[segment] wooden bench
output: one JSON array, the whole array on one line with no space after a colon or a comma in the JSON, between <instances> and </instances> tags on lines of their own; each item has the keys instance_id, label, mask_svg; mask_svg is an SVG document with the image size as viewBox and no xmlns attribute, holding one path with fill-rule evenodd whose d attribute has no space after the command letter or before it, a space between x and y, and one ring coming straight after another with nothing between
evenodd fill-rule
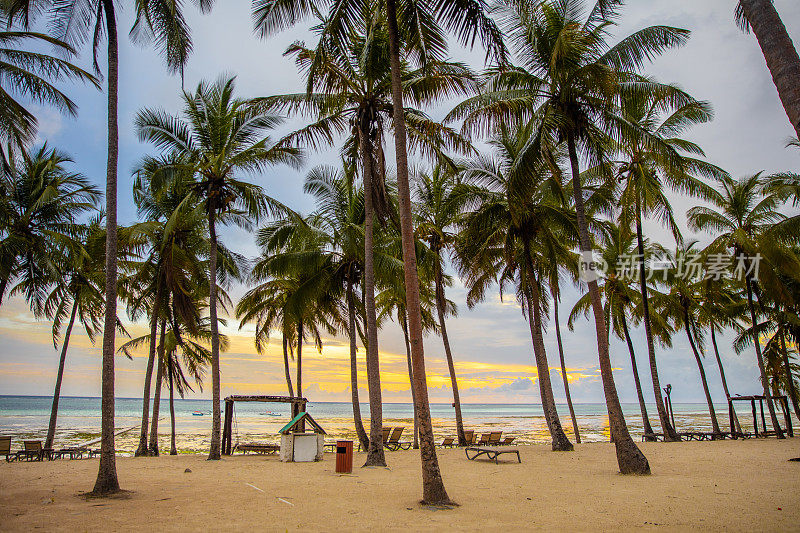
<instances>
[{"instance_id":1,"label":"wooden bench","mask_svg":"<svg viewBox=\"0 0 800 533\"><path fill-rule=\"evenodd\" d=\"M252 452L262 454L267 454L277 452L280 450L280 446L276 444L241 444L236 446L236 450L242 451L245 455L248 452Z\"/></svg>"},{"instance_id":2,"label":"wooden bench","mask_svg":"<svg viewBox=\"0 0 800 533\"><path fill-rule=\"evenodd\" d=\"M503 454L516 454L519 464L521 461L518 448L481 447L479 446L470 446L465 449L466 456L469 460L473 460L485 454L489 460L493 460L498 465L498 457ZM472 456L470 456L470 452L474 452Z\"/></svg>"}]
</instances>

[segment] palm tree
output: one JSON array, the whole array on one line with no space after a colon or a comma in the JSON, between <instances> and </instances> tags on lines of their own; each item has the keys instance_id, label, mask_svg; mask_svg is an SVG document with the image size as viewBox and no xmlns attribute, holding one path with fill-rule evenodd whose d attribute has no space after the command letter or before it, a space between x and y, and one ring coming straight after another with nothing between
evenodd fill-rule
<instances>
[{"instance_id":1,"label":"palm tree","mask_svg":"<svg viewBox=\"0 0 800 533\"><path fill-rule=\"evenodd\" d=\"M131 295L129 309L134 320L142 310L150 315L150 339L147 369L145 375L143 398L143 411L139 444L135 455L148 455L148 426L150 391L158 341L158 321L167 317L170 297L174 314L192 334L198 334L199 309L192 290L205 275L205 262L209 247L205 211L197 201L186 201L194 177L179 166L182 161L165 158L158 159L146 157L136 171L133 192L139 214L146 221L141 232L149 249L143 260L129 278L122 280L122 287L131 286L135 294ZM235 265L236 261L223 263Z\"/></svg>"},{"instance_id":2,"label":"palm tree","mask_svg":"<svg viewBox=\"0 0 800 533\"><path fill-rule=\"evenodd\" d=\"M489 69L486 91L456 107L450 114L451 119L464 118L464 130L471 131L503 121L509 124L524 124L533 117L537 122L537 136L527 149L543 151L545 158L557 153L557 146L565 143L569 157L583 271L588 272L591 265L591 242L581 179L579 152L595 167L606 163L613 139L620 140L633 129L616 110L616 98L624 85L641 83L641 77L636 74L646 60L656 57L668 49L686 43L689 31L666 26L654 26L638 30L611 46L609 30L619 10L619 3L600 0L583 19L583 0L545 1L534 5L516 0L510 0L497 11L522 65ZM649 473L649 463L629 436L616 391L609 355L609 345L600 292L595 279L589 279L587 283L592 304L598 344L598 355L611 428L621 473Z\"/></svg>"},{"instance_id":3,"label":"palm tree","mask_svg":"<svg viewBox=\"0 0 800 533\"><path fill-rule=\"evenodd\" d=\"M169 383L171 432L171 440L170 455L177 455L174 403L174 390L177 389L179 395L183 398L187 389L193 391L186 374L195 382L202 392L202 380L207 366L210 362L211 355L207 345L210 341L210 327L208 320L204 319L199 326L197 335L180 332L180 323L173 323L165 338L166 347L165 351L167 359L165 365ZM220 335L220 345L223 350L227 349L228 341L226 335Z\"/></svg>"},{"instance_id":4,"label":"palm tree","mask_svg":"<svg viewBox=\"0 0 800 533\"><path fill-rule=\"evenodd\" d=\"M708 197L707 186L691 174L714 177L727 175L721 169L692 157L688 154L704 155L702 148L678 136L692 125L708 122L712 117L710 104L695 100L684 92L670 85L662 85L643 97L639 86L649 81L645 80L624 88L620 95L620 113L623 119L637 131L632 135L624 135L618 149L623 159L616 167L623 185L619 200L621 208L620 221L627 226L635 225L639 259L638 264L643 317L656 405L666 440L680 439L670 423L663 403L654 346L644 259L643 219L654 216L663 224L667 225L678 243L682 243L682 236L675 220L670 202L665 193L665 184L674 191L695 196Z\"/></svg>"},{"instance_id":5,"label":"palm tree","mask_svg":"<svg viewBox=\"0 0 800 533\"><path fill-rule=\"evenodd\" d=\"M363 190L354 186L356 166L343 161L342 172L330 168L318 167L310 172L306 180L305 191L312 194L317 200L317 208L311 219L323 238L322 252L329 257L333 286L330 290L335 294L343 294L347 318L346 328L350 341L351 400L353 407L356 432L363 448L369 451L369 441L361 420L357 376L357 328L356 313L363 318L366 310L356 304L355 285L360 284L366 300L368 295L363 278L365 271L365 253L372 255L377 281L400 276L396 260L387 254L379 236L378 244L367 251L364 243L365 233L364 221L366 204Z\"/></svg>"},{"instance_id":6,"label":"palm tree","mask_svg":"<svg viewBox=\"0 0 800 533\"><path fill-rule=\"evenodd\" d=\"M0 174L0 187L2 218L0 222L0 305L6 293L22 292L36 315L42 314L48 287L60 279L66 265L63 265L65 254L78 255L82 252L76 239L81 237L85 229L78 221L80 216L95 209L101 194L83 175L69 171L67 167L72 161L67 154L45 144L30 153L24 151L17 157L9 159L7 168Z\"/></svg>"},{"instance_id":7,"label":"palm tree","mask_svg":"<svg viewBox=\"0 0 800 533\"><path fill-rule=\"evenodd\" d=\"M320 253L320 244L324 237L309 224L302 221L296 213L289 212L286 216L260 229L257 234L257 242L261 250L261 254L254 266L250 277L259 284L244 295L237 306L237 314L243 322L256 321L256 343L263 343L268 338L270 326L280 325L284 337L289 344L296 343L297 373L297 396L302 396L302 347L306 338L312 339L318 350L322 352L322 339L320 327L330 334L335 334L338 325L343 323L339 301L341 290L333 290L332 275L330 256Z\"/></svg>"},{"instance_id":8,"label":"palm tree","mask_svg":"<svg viewBox=\"0 0 800 533\"><path fill-rule=\"evenodd\" d=\"M212 370L212 432L209 459L219 459L221 450L219 339L217 317L217 272L218 250L217 223L232 222L247 229L252 218L256 220L267 211L280 211L284 206L265 195L259 186L240 180L237 175L242 172L258 172L270 165L278 163L298 164L299 150L272 143L263 133L280 123L280 117L265 111L247 101L234 97L235 78L221 78L213 84L200 83L194 94L183 92L184 117L173 116L161 110L144 110L137 115L136 124L139 139L154 143L164 154L171 154L182 159L174 165L198 177L191 192L202 201L207 216L210 236L209 268Z\"/></svg>"},{"instance_id":9,"label":"palm tree","mask_svg":"<svg viewBox=\"0 0 800 533\"><path fill-rule=\"evenodd\" d=\"M761 173L737 180L729 177L717 179L720 190L714 191L710 198L712 207L699 206L691 208L687 213L689 229L711 231L717 236L708 248L720 252L731 250L744 269L743 281L752 325L758 324L755 306L753 299L753 260L760 248L758 241L770 226L785 217L776 210L782 200L775 194L762 195L762 182ZM752 335L760 376L772 423L779 438L783 438L783 433L779 425L771 397L758 334L754 327Z\"/></svg>"},{"instance_id":10,"label":"palm tree","mask_svg":"<svg viewBox=\"0 0 800 533\"><path fill-rule=\"evenodd\" d=\"M67 61L75 55L75 51L70 45L43 33L23 31L8 31L0 31L0 54L4 58L0 63L0 78L3 82L0 86L0 94L3 100L3 109L0 115L0 144L24 148L34 139L37 127L37 119L18 98L52 106L72 116L76 115L77 105L53 83L60 81L88 81L99 89L99 82L94 76ZM53 46L62 57L26 50L22 47L28 44L36 46L46 45ZM3 24L11 24L4 12L0 17Z\"/></svg>"},{"instance_id":11,"label":"palm tree","mask_svg":"<svg viewBox=\"0 0 800 533\"><path fill-rule=\"evenodd\" d=\"M716 337L716 332L736 325L736 319L741 316L744 311L745 304L734 289L731 282L722 277L722 273L709 270L707 261L704 278L698 282L697 287L699 299L697 313L697 322L710 331L711 341L720 374L726 401L730 401L730 394ZM742 432L736 412L732 411L734 427L730 428L731 432ZM703 255L707 258L714 252L710 250L704 250Z\"/></svg>"},{"instance_id":12,"label":"palm tree","mask_svg":"<svg viewBox=\"0 0 800 533\"><path fill-rule=\"evenodd\" d=\"M707 381L700 351L703 350L703 331L698 319L701 293L698 287L698 277L703 274L701 269L695 270L695 265L701 265L702 257L694 248L696 241L684 245L680 245L674 253L664 253L664 259L668 267L654 275L663 275L662 280L669 292L663 293L653 292L654 308L659 310L659 314L671 321L676 331L682 328L685 332L697 364L711 420L713 433L720 433L720 429Z\"/></svg>"},{"instance_id":13,"label":"palm tree","mask_svg":"<svg viewBox=\"0 0 800 533\"><path fill-rule=\"evenodd\" d=\"M292 358L294 351L289 349L295 338L294 325L286 309L288 294L281 283L272 283L261 291L256 302L256 296L247 295L241 299L236 308L236 317L241 319L240 328L246 323L255 319L257 321L254 342L257 352L262 354L274 328L281 332L283 353L284 370L288 393L289 397L295 397L289 361L291 350Z\"/></svg>"},{"instance_id":14,"label":"palm tree","mask_svg":"<svg viewBox=\"0 0 800 533\"><path fill-rule=\"evenodd\" d=\"M458 443L463 446L467 444L464 431L458 386L450 344L446 329L445 318L447 309L444 285L444 260L443 253L451 250L456 236L452 231L461 213L460 206L452 193L457 182L456 174L440 163L434 167L430 173L419 173L416 180L417 218L417 234L427 242L428 248L435 254L434 273L435 299L439 328L444 346L453 395Z\"/></svg>"},{"instance_id":15,"label":"palm tree","mask_svg":"<svg viewBox=\"0 0 800 533\"><path fill-rule=\"evenodd\" d=\"M465 186L458 187L456 194L463 195L465 203L474 209L465 216L456 248L457 264L469 290L467 304L473 305L482 299L489 281L498 278L501 289L506 282L515 283L523 314L527 314L531 333L542 405L552 440L552 449L558 451L572 450L573 446L564 433L557 413L543 339L543 312L547 309L543 294L543 280L548 274L542 258L558 257L562 263L568 261L571 232L575 228L572 212L564 207L558 196L561 187L556 176L548 172L542 161L520 158L533 132L531 124L518 129L515 134L500 125L500 134L491 143L497 154L496 161L482 156L464 171Z\"/></svg>"},{"instance_id":16,"label":"palm tree","mask_svg":"<svg viewBox=\"0 0 800 533\"><path fill-rule=\"evenodd\" d=\"M739 0L736 7L735 16L737 24L746 34L752 30L758 41L782 103L790 122L795 130L798 137L800 137L800 58L788 33L774 5L772 0Z\"/></svg>"},{"instance_id":17,"label":"palm tree","mask_svg":"<svg viewBox=\"0 0 800 533\"><path fill-rule=\"evenodd\" d=\"M394 0L388 0L385 5L388 43L388 54L391 76L392 109L404 109L401 52L402 42L410 56L425 64L441 59L446 49L446 38L437 22L441 21L449 28L457 33L460 40L471 45L478 33L492 49L504 52L501 35L491 18L485 14L485 5L479 0L448 0L435 3L401 2L399 9ZM419 395L423 484L423 501L432 504L444 504L450 502L443 484L436 456L425 379L418 283L415 260L411 200L408 176L406 114L393 113L400 206L399 204L405 275L406 279L412 352L415 369L415 387ZM330 12L325 32L336 42L346 42L348 36L356 34L363 19L356 14L366 12L382 12L384 6L379 3L377 11L359 2L253 0L253 12L256 29L263 38L292 25L309 15L322 13L328 8ZM377 442L378 429L372 428L371 440ZM402 20L402 33L398 26L398 20Z\"/></svg>"},{"instance_id":18,"label":"palm tree","mask_svg":"<svg viewBox=\"0 0 800 533\"><path fill-rule=\"evenodd\" d=\"M798 398L798 378L800 374L800 368L792 360L797 358L792 353L797 351L797 338L799 330L797 316L781 308L761 305L760 309L765 315L765 320L755 327L751 326L741 329L734 342L734 347L738 354L745 351L750 344L754 331L762 338L766 337L763 354L767 374L769 378L771 388L776 395L786 394L792 403L796 417L800 414L800 398Z\"/></svg>"},{"instance_id":19,"label":"palm tree","mask_svg":"<svg viewBox=\"0 0 800 533\"><path fill-rule=\"evenodd\" d=\"M102 290L102 270L105 236L100 216L95 216L82 232L82 246L68 250L67 255L66 269L48 296L44 304L44 314L53 321L53 341L56 346L66 319L66 327L63 331L62 345L47 435L45 441L45 448L52 448L56 429L58 408L67 352L71 334L76 319L80 321L90 341L94 342L95 335L99 332L104 304Z\"/></svg>"},{"instance_id":20,"label":"palm tree","mask_svg":"<svg viewBox=\"0 0 800 533\"><path fill-rule=\"evenodd\" d=\"M414 381L419 420L423 483L423 502L438 504L450 503L440 472L436 455L428 398L423 345L423 329L414 238L413 218L408 165L406 120L403 113L393 113L395 148L401 235L403 247L404 270ZM485 42L501 58L504 52L501 34L492 20L485 13L485 4L479 0L438 0L434 19L455 31L461 41L471 44L479 33ZM413 3L414 9L406 9L408 2L402 4L399 11L395 0L386 0L386 16L388 23L389 51L393 109L404 109L404 96L402 83L401 34L398 24L421 20L419 13L424 12L419 3ZM426 39L415 39L410 41L416 50L435 53L435 48L416 45ZM428 23L420 34L429 33L436 34L436 25ZM418 29L413 22L403 29Z\"/></svg>"},{"instance_id":21,"label":"palm tree","mask_svg":"<svg viewBox=\"0 0 800 533\"><path fill-rule=\"evenodd\" d=\"M376 296L376 305L378 312L377 318L379 327L382 327L382 322L387 318L391 319L393 315L402 329L406 353L406 358L414 416L414 432L413 445L414 449L419 449L419 429L417 411L416 393L414 387L413 371L408 330L408 316L406 310L405 288L401 281L402 277L394 277L394 282L387 283L385 288ZM435 291L431 289L430 284L422 284L421 289L421 294L423 301L422 311L423 323L426 331L434 331L438 325L431 310L437 305ZM454 310L455 304L447 299L444 305L450 310Z\"/></svg>"},{"instance_id":22,"label":"palm tree","mask_svg":"<svg viewBox=\"0 0 800 533\"><path fill-rule=\"evenodd\" d=\"M641 295L633 286L634 281L639 273L633 271L633 265L629 264L628 258L635 256L637 248L636 236L624 227L609 222L604 228L602 246L599 253L604 264L609 266L597 284L603 296L606 324L617 337L625 342L628 348L637 396L645 435L653 434L640 381L633 343L631 339L627 317L632 317L636 320L635 310L640 309ZM659 314L653 317L653 329L659 342L664 345L670 346L671 329ZM578 300L570 314L568 324L571 330L577 317L580 313L587 317L591 309L591 298L587 292ZM649 258L654 252L653 247L645 242L645 252Z\"/></svg>"},{"instance_id":23,"label":"palm tree","mask_svg":"<svg viewBox=\"0 0 800 533\"><path fill-rule=\"evenodd\" d=\"M384 138L393 109L391 75L386 59L389 52L386 22L370 3L358 12L365 26L339 40L329 34L336 22L323 18L315 30L321 35L317 49L309 49L302 42L290 46L286 53L295 55L298 68L307 72L307 93L274 96L262 100L267 106L294 111L311 112L315 117L315 122L290 135L285 141L314 146L333 143L335 133L351 132L342 149L349 159L360 162L363 177L365 222L364 237L365 255L363 272L367 329L367 373L371 407L370 444L366 465L385 465L382 441L382 418L377 329L375 316L374 219L376 214L382 225L389 218L396 222L396 211L387 196ZM432 60L422 68L414 70L403 63L403 90L416 106L428 104L445 95L463 93L475 84L472 74L463 64ZM419 109L403 108L411 133L411 141L423 154L443 156L442 149L449 148L464 152L470 147L458 134L430 119Z\"/></svg>"},{"instance_id":24,"label":"palm tree","mask_svg":"<svg viewBox=\"0 0 800 533\"><path fill-rule=\"evenodd\" d=\"M91 39L94 68L99 73L99 55L104 34L107 39L107 86L108 144L106 182L106 219L105 310L102 354L101 423L101 457L93 494L103 496L120 491L116 472L114 438L114 366L117 295L117 262L118 240L117 215L117 184L119 141L118 120L119 72L119 47L116 14L120 0L9 0L6 5L10 22L19 16L26 26L33 20L33 15L49 10L54 37L77 49ZM134 28L152 37L160 53L166 57L168 66L172 72L182 69L192 48L187 26L182 23L181 4L173 2L161 2L150 0L139 0L137 4L137 21ZM204 0L198 3L202 10L209 10L214 0Z\"/></svg>"}]
</instances>

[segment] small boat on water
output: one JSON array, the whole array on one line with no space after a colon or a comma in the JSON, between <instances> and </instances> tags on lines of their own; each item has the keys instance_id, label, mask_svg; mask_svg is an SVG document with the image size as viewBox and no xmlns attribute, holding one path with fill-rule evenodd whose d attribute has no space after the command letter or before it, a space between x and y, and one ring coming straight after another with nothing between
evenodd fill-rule
<instances>
[{"instance_id":1,"label":"small boat on water","mask_svg":"<svg viewBox=\"0 0 800 533\"><path fill-rule=\"evenodd\" d=\"M193 411L192 414L194 416L203 416L205 413L201 411Z\"/></svg>"},{"instance_id":2,"label":"small boat on water","mask_svg":"<svg viewBox=\"0 0 800 533\"><path fill-rule=\"evenodd\" d=\"M272 416L276 417L279 416L283 416L279 413L273 412L269 412L262 413L263 416Z\"/></svg>"}]
</instances>

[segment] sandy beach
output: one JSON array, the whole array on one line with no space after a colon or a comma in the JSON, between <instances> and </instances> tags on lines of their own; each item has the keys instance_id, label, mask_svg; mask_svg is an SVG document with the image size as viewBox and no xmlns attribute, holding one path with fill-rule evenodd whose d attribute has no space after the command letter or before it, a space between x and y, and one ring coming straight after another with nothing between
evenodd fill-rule
<instances>
[{"instance_id":1,"label":"sandy beach","mask_svg":"<svg viewBox=\"0 0 800 533\"><path fill-rule=\"evenodd\" d=\"M120 458L117 463L121 486L130 491L121 497L101 500L87 499L81 493L91 489L97 471L97 460L0 464L0 527L3 531L44 530L83 531L152 530L155 525L166 530L442 530L616 529L620 528L784 531L800 529L800 463L787 460L800 455L800 439L766 440L642 444L654 474L647 477L624 477L617 473L613 446L604 442L578 445L573 453L554 453L546 446L520 446L522 464L466 460L462 449L440 450L439 457L448 492L460 506L446 511L419 506L421 487L418 451L387 452L388 468L359 468L365 454L356 454L353 475L334 474L335 457L329 453L320 463L281 463L276 456L236 456L210 463L201 455L163 456L159 458Z\"/></svg>"}]
</instances>

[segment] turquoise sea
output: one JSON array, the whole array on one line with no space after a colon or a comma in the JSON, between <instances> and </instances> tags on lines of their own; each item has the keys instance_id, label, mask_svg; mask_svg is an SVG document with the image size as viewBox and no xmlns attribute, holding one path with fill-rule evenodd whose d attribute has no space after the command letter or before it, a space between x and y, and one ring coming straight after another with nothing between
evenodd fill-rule
<instances>
[{"instance_id":1,"label":"turquoise sea","mask_svg":"<svg viewBox=\"0 0 800 533\"><path fill-rule=\"evenodd\" d=\"M549 435L541 407L537 404L462 404L465 428L479 431L502 430L506 436L515 436L519 444L549 443ZM45 438L52 397L35 396L0 396L0 434L23 438ZM277 442L277 430L289 420L289 405L276 403L237 403L235 408L234 442ZM62 397L60 402L56 446L89 441L99 436L100 422L100 399L89 397ZM211 400L175 399L177 447L183 452L207 450L211 425ZM313 402L308 404L308 410L332 438L352 438L354 434L352 404L344 402ZM609 435L605 403L579 403L574 406L583 442L607 440ZM677 430L711 431L711 425L707 404L676 404L674 406ZM384 425L407 427L404 439L411 439L413 423L411 403L385 403L383 407ZM117 398L115 405L117 430L140 424L142 399ZM430 404L436 438L455 434L454 408L449 404ZM170 422L168 398L161 401L158 432L161 448L169 445ZM629 428L636 438L642 434L642 424L638 404L622 404ZM138 427L116 439L119 453L132 453L138 441ZM567 405L558 405L561 423L569 437L574 438ZM715 405L720 426L725 430L728 426L727 405ZM752 416L743 409L739 414L740 422L744 428L752 427ZM647 405L652 426L659 431L655 405ZM361 414L366 427L369 423L369 405L361 404Z\"/></svg>"}]
</instances>

